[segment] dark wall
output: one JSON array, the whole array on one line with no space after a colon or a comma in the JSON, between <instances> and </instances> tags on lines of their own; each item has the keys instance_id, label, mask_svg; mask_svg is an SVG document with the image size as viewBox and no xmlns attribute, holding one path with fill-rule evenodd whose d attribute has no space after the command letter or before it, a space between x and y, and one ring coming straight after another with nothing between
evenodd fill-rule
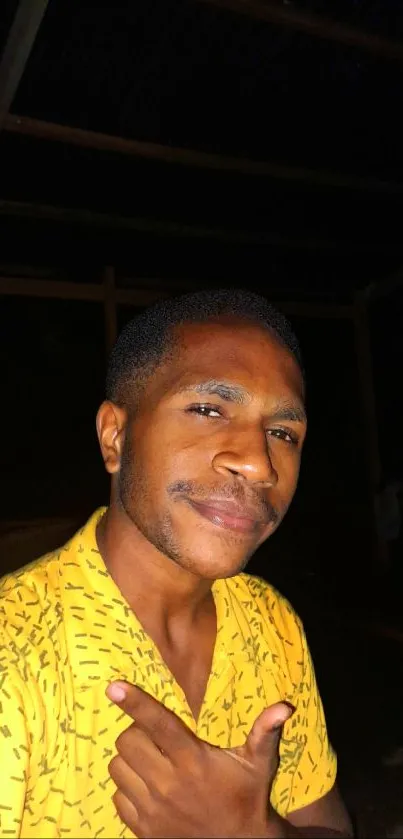
<instances>
[{"instance_id":1,"label":"dark wall","mask_svg":"<svg viewBox=\"0 0 403 839\"><path fill-rule=\"evenodd\" d=\"M403 326L403 289L400 288L374 302L369 309L370 316L372 348L373 352L375 385L379 434L379 444L383 469L383 481L403 480L403 445L401 431L403 420L403 392L402 388L403 348L402 334Z\"/></svg>"},{"instance_id":2,"label":"dark wall","mask_svg":"<svg viewBox=\"0 0 403 839\"><path fill-rule=\"evenodd\" d=\"M2 380L1 441L0 466L3 479L1 519L12 519L61 516L85 512L105 497L107 488L98 452L95 431L95 412L102 397L105 359L104 327L102 305L95 303L7 297L1 299L2 327L0 335L0 360Z\"/></svg>"}]
</instances>

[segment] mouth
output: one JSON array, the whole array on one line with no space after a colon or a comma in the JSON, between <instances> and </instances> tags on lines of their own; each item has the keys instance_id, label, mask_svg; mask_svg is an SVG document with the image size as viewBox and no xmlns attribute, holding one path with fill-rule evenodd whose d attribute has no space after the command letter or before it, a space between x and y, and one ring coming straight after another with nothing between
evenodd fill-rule
<instances>
[{"instance_id":1,"label":"mouth","mask_svg":"<svg viewBox=\"0 0 403 839\"><path fill-rule=\"evenodd\" d=\"M197 502L191 499L187 499L190 506L200 515L215 525L222 528L246 534L253 534L263 529L269 523L262 520L254 511L230 501L227 502L211 500L207 502Z\"/></svg>"}]
</instances>

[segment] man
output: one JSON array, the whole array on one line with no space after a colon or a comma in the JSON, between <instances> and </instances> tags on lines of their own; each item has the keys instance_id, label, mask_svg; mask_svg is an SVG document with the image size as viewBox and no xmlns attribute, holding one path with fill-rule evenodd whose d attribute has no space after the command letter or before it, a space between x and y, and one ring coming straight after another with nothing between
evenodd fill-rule
<instances>
[{"instance_id":1,"label":"man","mask_svg":"<svg viewBox=\"0 0 403 839\"><path fill-rule=\"evenodd\" d=\"M0 836L47 837L225 837L351 836L350 822L336 788L336 759L328 742L323 711L302 626L289 604L267 583L241 573L253 553L276 529L289 507L296 488L305 433L304 384L297 343L286 321L259 297L239 290L199 293L157 304L126 326L112 354L107 380L107 398L97 413L97 430L105 466L112 477L110 509L98 511L68 545L2 581L1 742Z\"/></svg>"}]
</instances>

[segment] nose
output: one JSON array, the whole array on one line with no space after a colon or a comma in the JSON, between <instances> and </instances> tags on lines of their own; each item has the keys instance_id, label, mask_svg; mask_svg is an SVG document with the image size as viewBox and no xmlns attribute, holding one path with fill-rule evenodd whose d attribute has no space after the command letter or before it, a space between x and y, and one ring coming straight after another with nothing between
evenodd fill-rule
<instances>
[{"instance_id":1,"label":"nose","mask_svg":"<svg viewBox=\"0 0 403 839\"><path fill-rule=\"evenodd\" d=\"M230 439L213 458L213 468L220 474L228 478L229 473L239 479L271 487L275 486L278 482L278 474L271 459L266 436L263 430L257 431L243 431Z\"/></svg>"}]
</instances>

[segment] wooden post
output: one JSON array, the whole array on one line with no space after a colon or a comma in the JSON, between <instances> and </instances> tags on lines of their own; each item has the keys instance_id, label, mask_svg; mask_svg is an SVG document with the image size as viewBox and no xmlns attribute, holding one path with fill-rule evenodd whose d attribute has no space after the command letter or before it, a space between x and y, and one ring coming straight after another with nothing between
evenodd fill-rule
<instances>
[{"instance_id":1,"label":"wooden post","mask_svg":"<svg viewBox=\"0 0 403 839\"><path fill-rule=\"evenodd\" d=\"M376 508L376 495L379 490L382 477L382 471L379 447L377 416L372 363L370 333L366 295L358 292L355 297L354 316L355 339L361 397L362 418L365 438L369 507L375 547L374 564L374 571L381 574L386 570L388 561L387 546L380 533L377 525Z\"/></svg>"},{"instance_id":2,"label":"wooden post","mask_svg":"<svg viewBox=\"0 0 403 839\"><path fill-rule=\"evenodd\" d=\"M105 334L105 344L107 357L108 357L115 342L117 337L117 310L116 297L115 274L115 270L111 265L104 268L104 279L103 283L104 297Z\"/></svg>"}]
</instances>

